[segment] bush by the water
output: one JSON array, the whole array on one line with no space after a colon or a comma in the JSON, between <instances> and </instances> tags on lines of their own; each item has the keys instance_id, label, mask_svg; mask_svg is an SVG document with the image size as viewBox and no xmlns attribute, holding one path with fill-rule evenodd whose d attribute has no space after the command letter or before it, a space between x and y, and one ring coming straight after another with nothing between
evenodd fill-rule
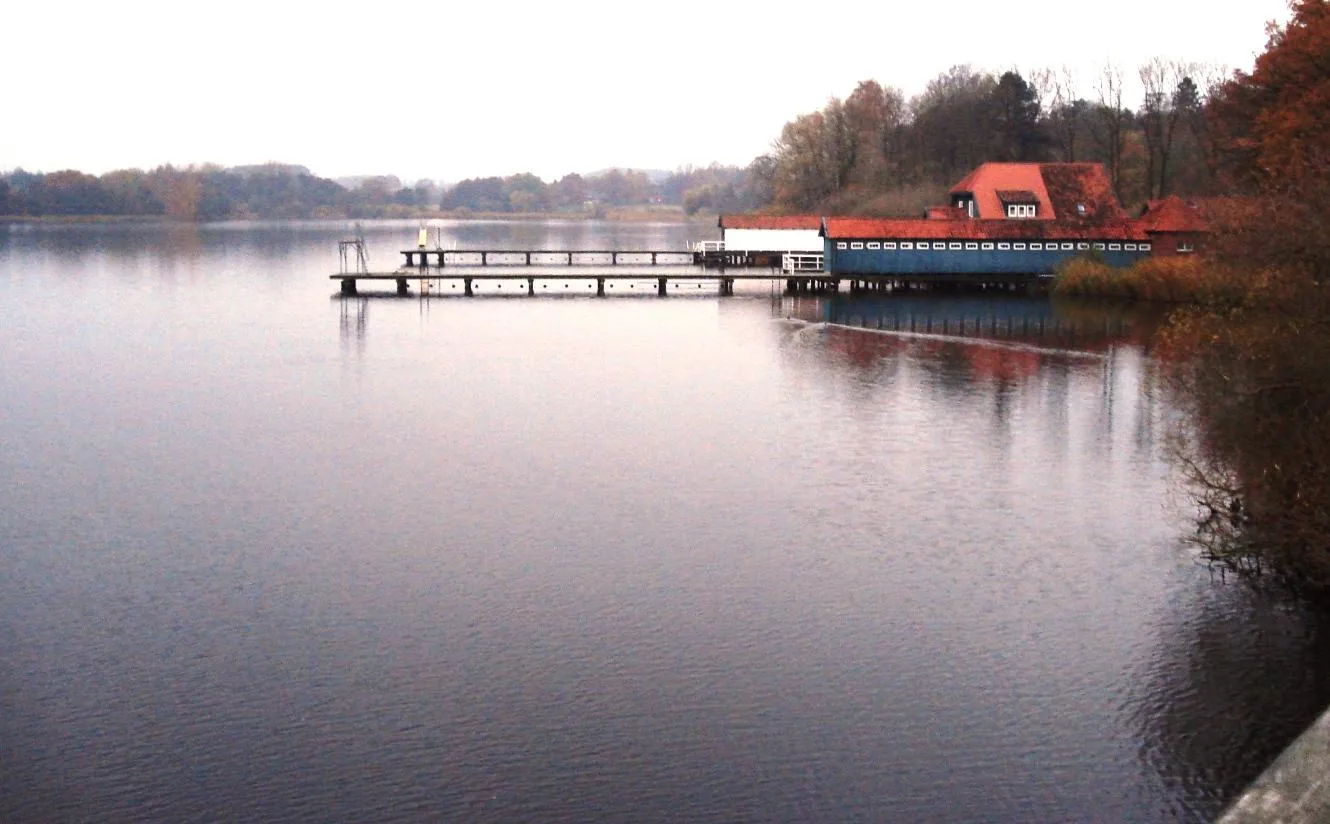
<instances>
[{"instance_id":1,"label":"bush by the water","mask_svg":"<svg viewBox=\"0 0 1330 824\"><path fill-rule=\"evenodd\" d=\"M1190 302L1208 304L1231 304L1243 302L1249 295L1254 281L1202 257L1146 257L1125 268L1114 268L1097 256L1081 256L1065 262L1057 268L1055 290L1060 295L1173 302Z\"/></svg>"}]
</instances>

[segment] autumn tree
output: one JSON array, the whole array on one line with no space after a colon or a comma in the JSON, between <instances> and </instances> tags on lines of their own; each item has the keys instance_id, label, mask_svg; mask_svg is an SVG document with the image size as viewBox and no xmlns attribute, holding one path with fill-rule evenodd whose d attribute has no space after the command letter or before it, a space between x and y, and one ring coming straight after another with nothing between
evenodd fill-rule
<instances>
[{"instance_id":1,"label":"autumn tree","mask_svg":"<svg viewBox=\"0 0 1330 824\"><path fill-rule=\"evenodd\" d=\"M1045 123L1057 158L1064 162L1076 162L1085 155L1084 145L1088 140L1088 121L1090 114L1090 106L1085 100L1079 97L1077 76L1073 70L1065 66L1055 70L1036 72L1031 82L1043 89L1041 97L1045 102Z\"/></svg>"},{"instance_id":2,"label":"autumn tree","mask_svg":"<svg viewBox=\"0 0 1330 824\"><path fill-rule=\"evenodd\" d=\"M775 201L785 207L801 211L810 210L837 191L837 171L832 162L835 150L828 148L833 134L822 111L798 116L784 125L780 136L772 145L775 161L772 180Z\"/></svg>"},{"instance_id":3,"label":"autumn tree","mask_svg":"<svg viewBox=\"0 0 1330 824\"><path fill-rule=\"evenodd\" d=\"M988 159L992 126L990 106L997 82L991 74L976 71L967 65L959 65L931 80L923 93L912 102L914 144L925 178L935 180L953 180Z\"/></svg>"},{"instance_id":4,"label":"autumn tree","mask_svg":"<svg viewBox=\"0 0 1330 824\"><path fill-rule=\"evenodd\" d=\"M1127 136L1131 123L1131 112L1124 107L1125 78L1121 68L1107 62L1101 69L1095 85L1098 102L1091 119L1091 134L1106 168L1117 197L1122 201L1123 193L1122 161L1127 142Z\"/></svg>"},{"instance_id":5,"label":"autumn tree","mask_svg":"<svg viewBox=\"0 0 1330 824\"><path fill-rule=\"evenodd\" d=\"M1264 185L1296 182L1310 176L1323 174L1330 154L1330 5L1324 0L1296 0L1291 5L1293 17L1285 27L1270 27L1266 51L1258 57L1252 74L1238 72L1215 92L1209 110L1209 124L1214 129L1218 167L1228 183L1251 191Z\"/></svg>"},{"instance_id":6,"label":"autumn tree","mask_svg":"<svg viewBox=\"0 0 1330 824\"><path fill-rule=\"evenodd\" d=\"M561 211L580 211L588 198L586 183L582 176L576 173L571 173L564 176L550 186L549 197L554 208Z\"/></svg>"},{"instance_id":7,"label":"autumn tree","mask_svg":"<svg viewBox=\"0 0 1330 824\"><path fill-rule=\"evenodd\" d=\"M892 180L896 158L894 139L903 121L905 110L905 99L898 89L882 87L876 80L866 80L859 83L844 103L844 110L855 145L855 164L851 174L851 182L859 185L876 186L888 185Z\"/></svg>"},{"instance_id":8,"label":"autumn tree","mask_svg":"<svg viewBox=\"0 0 1330 824\"><path fill-rule=\"evenodd\" d=\"M1001 161L1034 161L1045 160L1050 141L1044 124L1040 119L1041 105L1035 88L1017 72L1007 71L1000 77L992 92L992 121L994 144L991 159Z\"/></svg>"},{"instance_id":9,"label":"autumn tree","mask_svg":"<svg viewBox=\"0 0 1330 824\"><path fill-rule=\"evenodd\" d=\"M1174 152L1179 135L1184 131L1190 113L1200 109L1199 92L1191 75L1196 71L1193 65L1155 58L1140 66L1138 73L1145 94L1139 116L1142 134L1147 147L1147 196L1153 198L1163 197L1169 193Z\"/></svg>"}]
</instances>

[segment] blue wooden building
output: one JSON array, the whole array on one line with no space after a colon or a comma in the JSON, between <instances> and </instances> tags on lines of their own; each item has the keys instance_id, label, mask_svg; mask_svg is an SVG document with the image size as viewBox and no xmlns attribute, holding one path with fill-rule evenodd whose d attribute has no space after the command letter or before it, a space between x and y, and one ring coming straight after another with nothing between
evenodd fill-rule
<instances>
[{"instance_id":1,"label":"blue wooden building","mask_svg":"<svg viewBox=\"0 0 1330 824\"><path fill-rule=\"evenodd\" d=\"M960 279L992 277L1007 280L1050 276L1060 262L1093 250L1112 266L1125 266L1153 252L1156 227L1150 221L1128 218L1119 205L1101 165L1084 163L991 163L982 165L952 188L949 205L927 210L924 217L916 219L823 218L821 231L826 275L837 278L900 276L912 279Z\"/></svg>"}]
</instances>

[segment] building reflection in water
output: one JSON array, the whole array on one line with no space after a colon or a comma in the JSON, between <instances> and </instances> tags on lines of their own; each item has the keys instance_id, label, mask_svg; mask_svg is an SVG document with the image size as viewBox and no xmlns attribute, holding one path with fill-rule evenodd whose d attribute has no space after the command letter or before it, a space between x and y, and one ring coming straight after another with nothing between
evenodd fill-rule
<instances>
[{"instance_id":1,"label":"building reflection in water","mask_svg":"<svg viewBox=\"0 0 1330 824\"><path fill-rule=\"evenodd\" d=\"M989 403L993 425L999 429L1008 425L1017 393L1027 384L1038 384L1049 422L1066 423L1070 374L1094 373L1099 385L1094 434L1076 439L1093 454L1107 448L1115 440L1123 392L1131 393L1129 431L1137 449L1153 449L1157 432L1154 373L1146 358L1160 320L1158 311L1054 301L1043 297L915 294L874 299L847 299L835 296L782 296L771 301L772 316L821 326L826 349L856 371L879 376L896 371L904 358L952 403ZM1064 431L1058 448L1067 449L1071 433Z\"/></svg>"},{"instance_id":2,"label":"building reflection in water","mask_svg":"<svg viewBox=\"0 0 1330 824\"><path fill-rule=\"evenodd\" d=\"M773 316L797 322L796 339L806 343L816 333L819 346L788 346L792 364L803 356L833 362L865 408L901 416L914 392L928 398L931 407L954 410L957 426L973 426L981 404L990 405L988 444L1003 456L985 469L1006 471L1014 481L1082 457L1094 473L1129 475L1157 471L1177 403L1151 351L1162 313L1037 299L913 298L866 301L819 297L786 298L772 301ZM1196 575L1181 544L1189 514L1177 518L1177 582L1159 582L1160 590L1182 587L1141 622L1140 652L1119 704L1106 710L1138 743L1134 758L1177 820L1212 820L1330 703L1330 616L1203 569ZM1131 566L1133 559L1105 560L1105 578L1123 574L1113 566ZM1181 490L1176 501L1160 501L1160 507L1187 505ZM1123 618L1122 635L1129 639L1131 619ZM859 392L857 382L874 388Z\"/></svg>"}]
</instances>

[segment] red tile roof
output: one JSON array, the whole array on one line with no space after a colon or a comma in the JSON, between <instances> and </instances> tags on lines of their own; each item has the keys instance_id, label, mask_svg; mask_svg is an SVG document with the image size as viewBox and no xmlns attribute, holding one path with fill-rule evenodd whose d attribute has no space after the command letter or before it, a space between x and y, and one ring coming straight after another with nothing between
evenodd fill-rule
<instances>
[{"instance_id":1,"label":"red tile roof","mask_svg":"<svg viewBox=\"0 0 1330 824\"><path fill-rule=\"evenodd\" d=\"M983 163L949 190L952 195L966 193L973 194L978 208L979 219L993 219L1005 217L1006 211L998 195L998 190L1009 191L1019 190L1032 194L1033 200L1024 202L1036 202L1038 206L1036 220L1048 220L1054 218L1054 211L1040 171L1040 164L1030 163Z\"/></svg>"},{"instance_id":2,"label":"red tile roof","mask_svg":"<svg viewBox=\"0 0 1330 824\"><path fill-rule=\"evenodd\" d=\"M1119 206L1110 181L1101 163L984 163L951 188L951 194L969 193L974 195L978 208L978 217L982 219L1004 218L1006 203L1037 203L1037 220L1053 220L1095 224L1123 220L1126 216Z\"/></svg>"},{"instance_id":3,"label":"red tile roof","mask_svg":"<svg viewBox=\"0 0 1330 824\"><path fill-rule=\"evenodd\" d=\"M806 215L780 216L748 215L720 215L718 222L718 226L723 229L795 230L819 230L821 225L821 217Z\"/></svg>"},{"instance_id":4,"label":"red tile roof","mask_svg":"<svg viewBox=\"0 0 1330 824\"><path fill-rule=\"evenodd\" d=\"M1203 233L1208 231L1208 226L1195 209L1184 202L1180 197L1174 195L1161 200L1150 201L1145 212L1139 220L1147 232Z\"/></svg>"},{"instance_id":5,"label":"red tile roof","mask_svg":"<svg viewBox=\"0 0 1330 824\"><path fill-rule=\"evenodd\" d=\"M925 218L932 220L953 220L968 219L968 214L963 208L946 206L936 206L932 207L927 207L925 211Z\"/></svg>"},{"instance_id":6,"label":"red tile roof","mask_svg":"<svg viewBox=\"0 0 1330 824\"><path fill-rule=\"evenodd\" d=\"M1120 206L1109 178L1102 165L1097 163L1047 163L1040 166L1041 175L1053 208L1053 215L1060 221L1094 224L1125 220L1127 216ZM1084 206L1083 215L1078 206Z\"/></svg>"},{"instance_id":7,"label":"red tile roof","mask_svg":"<svg viewBox=\"0 0 1330 824\"><path fill-rule=\"evenodd\" d=\"M832 239L975 240L1076 240L1099 241L1103 240L1146 241L1150 239L1139 222L1126 220L1095 225L1069 224L1058 221L1001 219L985 220L947 221L920 219L881 219L828 217L825 223L825 236Z\"/></svg>"}]
</instances>

